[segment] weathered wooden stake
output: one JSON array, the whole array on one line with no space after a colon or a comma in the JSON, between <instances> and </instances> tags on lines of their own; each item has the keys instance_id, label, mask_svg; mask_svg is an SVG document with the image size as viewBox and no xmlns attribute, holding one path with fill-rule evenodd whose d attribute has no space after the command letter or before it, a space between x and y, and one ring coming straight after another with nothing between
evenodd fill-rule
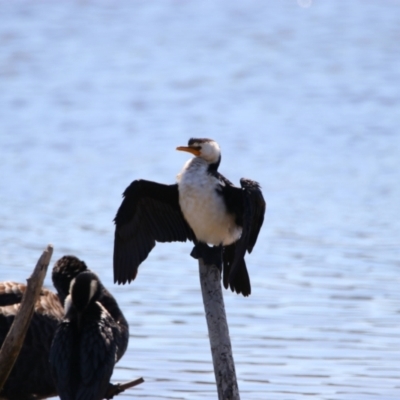
<instances>
[{"instance_id":1,"label":"weathered wooden stake","mask_svg":"<svg viewBox=\"0 0 400 400\"><path fill-rule=\"evenodd\" d=\"M12 369L21 349L34 311L34 307L40 293L47 270L53 251L52 245L48 245L39 259L32 275L27 280L27 287L21 302L20 308L6 337L0 350L0 391L1 391Z\"/></svg>"},{"instance_id":2,"label":"weathered wooden stake","mask_svg":"<svg viewBox=\"0 0 400 400\"><path fill-rule=\"evenodd\" d=\"M199 270L201 287L208 329L216 381L219 400L240 400L232 351L222 292L220 272L217 267L204 264L203 260L199 258Z\"/></svg>"}]
</instances>

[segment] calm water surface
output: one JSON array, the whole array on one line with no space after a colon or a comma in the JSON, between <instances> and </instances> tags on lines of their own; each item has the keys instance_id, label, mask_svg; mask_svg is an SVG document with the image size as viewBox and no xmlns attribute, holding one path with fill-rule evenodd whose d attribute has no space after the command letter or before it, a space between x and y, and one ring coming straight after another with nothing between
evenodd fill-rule
<instances>
[{"instance_id":1,"label":"calm water surface","mask_svg":"<svg viewBox=\"0 0 400 400\"><path fill-rule=\"evenodd\" d=\"M196 262L190 256L190 243L159 244L140 268L138 277L132 285L118 286L112 283L113 218L121 200L121 193L133 179L143 178L172 184L188 155L174 151L191 137L212 137L220 143L223 152L221 172L237 184L241 176L260 181L268 204L266 221L254 251L247 259L253 292L245 299L225 290L225 301L242 399L398 400L400 396L400 167L400 91L400 4L397 0L309 1L160 1L0 1L0 280L26 281L46 244L54 244L53 263L64 254L74 254L86 261L115 295L129 320L131 333L129 349L114 371L113 382L143 377L147 382L117 398L164 399L216 399L216 392ZM51 288L50 273L45 285Z\"/></svg>"}]
</instances>

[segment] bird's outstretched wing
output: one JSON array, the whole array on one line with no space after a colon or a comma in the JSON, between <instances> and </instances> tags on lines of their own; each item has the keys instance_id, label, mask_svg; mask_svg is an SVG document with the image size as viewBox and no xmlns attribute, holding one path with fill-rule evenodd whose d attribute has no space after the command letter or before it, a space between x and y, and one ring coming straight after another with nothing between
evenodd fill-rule
<instances>
[{"instance_id":1,"label":"bird's outstretched wing","mask_svg":"<svg viewBox=\"0 0 400 400\"><path fill-rule=\"evenodd\" d=\"M225 247L223 256L224 268L224 273L223 282L226 289L229 285L232 290L247 296L251 293L251 289L250 282L244 258L246 251L250 253L255 245L260 230L263 223L266 206L259 184L257 182L243 178L240 181L241 185L241 189L232 186L227 189L231 192L229 198L232 198L232 204L241 206L235 210L231 209L237 215L237 223L242 226L242 233L240 239L232 245ZM238 198L239 191L241 199Z\"/></svg>"},{"instance_id":2,"label":"bird's outstretched wing","mask_svg":"<svg viewBox=\"0 0 400 400\"><path fill-rule=\"evenodd\" d=\"M179 205L179 199L178 184L166 185L144 180L135 180L124 192L124 198L115 218L114 263L114 282L125 283L135 279L140 264L149 254L157 242L166 242L194 240L194 234L184 218Z\"/></svg>"}]
</instances>

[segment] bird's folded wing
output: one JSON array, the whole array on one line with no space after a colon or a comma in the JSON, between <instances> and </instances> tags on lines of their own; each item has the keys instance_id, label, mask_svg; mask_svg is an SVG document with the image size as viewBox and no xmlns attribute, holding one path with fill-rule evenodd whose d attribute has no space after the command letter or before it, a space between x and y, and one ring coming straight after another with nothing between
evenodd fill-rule
<instances>
[{"instance_id":1,"label":"bird's folded wing","mask_svg":"<svg viewBox=\"0 0 400 400\"><path fill-rule=\"evenodd\" d=\"M113 327L116 323L104 308L100 306L102 311L100 320L86 321L82 330L80 346L80 358L79 362L81 378L81 383L78 389L76 399L99 399L103 398L111 377L116 359L117 347Z\"/></svg>"},{"instance_id":2,"label":"bird's folded wing","mask_svg":"<svg viewBox=\"0 0 400 400\"><path fill-rule=\"evenodd\" d=\"M245 270L244 258L246 251L251 252L255 244L264 219L266 204L261 192L259 184L257 182L242 178L240 181L243 201L242 228L242 233L240 239L235 244L235 251L230 271L229 281L232 288L239 272L244 274Z\"/></svg>"},{"instance_id":3,"label":"bird's folded wing","mask_svg":"<svg viewBox=\"0 0 400 400\"><path fill-rule=\"evenodd\" d=\"M266 209L266 203L263 197L259 184L257 182L243 178L240 181L244 195L244 214L243 231L246 238L246 249L250 254L256 242L263 223Z\"/></svg>"}]
</instances>

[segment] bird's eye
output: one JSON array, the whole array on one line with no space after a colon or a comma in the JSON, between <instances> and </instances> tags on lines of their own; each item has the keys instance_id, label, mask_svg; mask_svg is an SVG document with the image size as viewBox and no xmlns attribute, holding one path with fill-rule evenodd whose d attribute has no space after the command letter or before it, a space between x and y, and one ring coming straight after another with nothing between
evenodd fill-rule
<instances>
[{"instance_id":1,"label":"bird's eye","mask_svg":"<svg viewBox=\"0 0 400 400\"><path fill-rule=\"evenodd\" d=\"M192 146L193 148L199 151L201 150L201 146Z\"/></svg>"}]
</instances>

